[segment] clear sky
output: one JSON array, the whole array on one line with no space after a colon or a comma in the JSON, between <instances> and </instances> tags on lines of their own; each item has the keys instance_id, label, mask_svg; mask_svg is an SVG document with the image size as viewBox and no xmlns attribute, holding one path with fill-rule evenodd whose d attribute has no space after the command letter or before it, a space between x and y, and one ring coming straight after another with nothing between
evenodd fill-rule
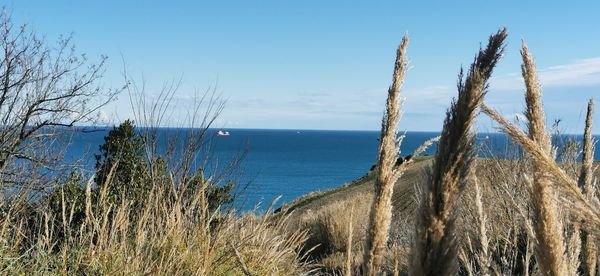
<instances>
[{"instance_id":1,"label":"clear sky","mask_svg":"<svg viewBox=\"0 0 600 276\"><path fill-rule=\"evenodd\" d=\"M600 1L419 1L328 1L320 0L282 1L22 1L2 1L16 23L27 23L51 43L61 34L73 34L78 50L93 59L104 53L110 58L104 82L108 88L122 86L123 56L127 71L140 81L145 78L147 94L157 93L164 82L182 77L183 83L176 96L181 108L193 93L215 85L228 102L218 124L222 127L312 129L378 129L393 65L396 46L406 31L411 39L408 51L411 64L403 90L406 101L400 128L407 130L436 131L441 128L445 110L456 93L456 76L460 66L467 66L482 43L501 26L508 27L509 37L506 55L495 72L487 102L507 116L517 116L523 108L519 50L521 38L528 43L536 59L541 76L548 119L562 118L563 132L581 132L586 100L600 93ZM108 119L115 122L131 117L127 94L103 110ZM479 130L492 130L483 122Z\"/></svg>"}]
</instances>

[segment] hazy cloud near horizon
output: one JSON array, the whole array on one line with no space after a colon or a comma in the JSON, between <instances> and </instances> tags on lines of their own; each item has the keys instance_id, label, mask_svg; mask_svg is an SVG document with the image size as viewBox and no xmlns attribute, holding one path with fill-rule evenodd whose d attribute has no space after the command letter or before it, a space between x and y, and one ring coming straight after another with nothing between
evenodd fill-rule
<instances>
[{"instance_id":1,"label":"hazy cloud near horizon","mask_svg":"<svg viewBox=\"0 0 600 276\"><path fill-rule=\"evenodd\" d=\"M310 122L309 126L319 127L319 122L326 124L335 124L335 120L356 122L357 118L362 117L360 122L371 124L361 129L378 129L382 114L387 88L382 88L350 93L312 93L308 92L298 93L291 97L285 97L285 100L279 99L258 98L247 100L232 100L224 115L239 125L246 120L244 114L255 110L252 116L267 120L276 117L293 122L300 118ZM545 105L549 113L563 115L575 119L569 128L576 128L580 122L581 110L587 103L583 100L574 102L553 97L558 91L567 91L572 88L585 87L592 89L600 89L600 57L577 60L571 63L555 65L539 70L540 83L545 92ZM402 129L415 130L440 130L445 112L456 93L456 86L452 84L439 84L418 88L403 89L404 105L403 119L400 124ZM520 71L495 77L491 80L488 103L506 114L507 119L512 120L519 118L522 122L523 92L524 86ZM352 129L357 125L340 123L337 126ZM485 128L493 128L484 120ZM563 111L576 111L569 114ZM424 125L433 127L423 128ZM241 108L240 112L235 110Z\"/></svg>"},{"instance_id":2,"label":"hazy cloud near horizon","mask_svg":"<svg viewBox=\"0 0 600 276\"><path fill-rule=\"evenodd\" d=\"M342 91L301 91L292 92L283 90L277 97L264 97L251 91L235 97L227 97L225 92L222 96L227 102L224 110L214 126L221 127L230 127L267 126L271 128L326 129L355 129L378 130L383 112L387 87L381 87L377 89L350 89ZM590 93L572 93L583 89L600 92L600 57L594 57L577 60L570 63L554 65L539 69L539 75L544 94L545 107L552 118L561 118L572 123L569 129L577 129L582 121L581 114ZM442 83L419 87L403 87L403 117L399 127L404 130L413 130L436 131L441 128L446 110L456 93L456 83ZM486 100L490 106L496 108L510 120L518 118L522 120L523 96L524 84L519 71L500 75L492 78ZM178 107L170 116L168 126L176 126L185 120L187 110L200 95L187 94L182 88L174 97L172 105ZM104 110L99 114L100 121L110 125L133 116L117 109L112 111ZM484 118L481 123L487 131L492 129L490 122ZM148 98L152 100L154 94L148 92ZM564 93L573 96L565 100ZM407 83L411 82L410 74L406 78ZM194 90L200 94L204 91Z\"/></svg>"},{"instance_id":3,"label":"hazy cloud near horizon","mask_svg":"<svg viewBox=\"0 0 600 276\"><path fill-rule=\"evenodd\" d=\"M577 60L571 63L551 66L540 70L538 72L540 82L543 87L568 87L591 86L600 85L600 57L595 57ZM523 80L520 73L514 73L492 78L490 86L494 89L503 90L522 90L524 86Z\"/></svg>"}]
</instances>

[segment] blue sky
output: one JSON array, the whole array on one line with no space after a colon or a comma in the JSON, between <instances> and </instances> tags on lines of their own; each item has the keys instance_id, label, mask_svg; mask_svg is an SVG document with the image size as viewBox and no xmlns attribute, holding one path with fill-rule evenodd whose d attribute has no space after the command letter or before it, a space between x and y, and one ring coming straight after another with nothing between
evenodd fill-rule
<instances>
[{"instance_id":1,"label":"blue sky","mask_svg":"<svg viewBox=\"0 0 600 276\"><path fill-rule=\"evenodd\" d=\"M440 129L446 109L455 93L456 76L460 66L467 66L482 43L501 26L508 27L509 37L506 55L495 72L487 102L510 118L518 115L523 109L519 48L522 38L527 42L535 57L541 77L548 120L560 118L564 132L581 132L586 101L600 92L600 2L486 1L413 1L409 4L395 1L200 1L3 1L17 23L26 23L52 43L60 34L73 34L79 52L86 53L92 60L102 54L110 57L104 81L106 87L122 86L123 56L127 72L140 82L143 77L148 95L156 94L166 81L182 78L182 84L176 95L177 110L184 110L188 99L196 92L216 85L219 92L229 100L217 124L221 127L315 129L358 129L373 130L378 128L391 75L396 45L406 31L411 39L408 51L411 65L403 89L405 100L401 129L427 131ZM124 95L102 111L107 121L116 122L131 117L128 95ZM482 119L479 130L491 131L491 125ZM177 125L175 115L170 124Z\"/></svg>"}]
</instances>

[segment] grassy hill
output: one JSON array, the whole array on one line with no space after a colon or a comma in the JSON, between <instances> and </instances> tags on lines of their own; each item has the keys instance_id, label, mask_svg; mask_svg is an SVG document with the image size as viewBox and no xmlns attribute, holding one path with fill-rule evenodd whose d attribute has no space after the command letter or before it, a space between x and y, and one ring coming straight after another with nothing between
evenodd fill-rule
<instances>
[{"instance_id":1,"label":"grassy hill","mask_svg":"<svg viewBox=\"0 0 600 276\"><path fill-rule=\"evenodd\" d=\"M531 226L527 216L530 208L527 188L519 176L530 167L529 160L504 160L478 158L476 162L475 177L480 194L480 204L478 205L477 192L472 182L466 190L460 206L455 207L460 210L457 222L457 240L461 243L463 258L476 258L478 239L483 224L492 251L497 252L497 263L505 262L506 266L498 269L506 273L521 271L523 265L516 260L532 256L531 245L533 241L526 229ZM346 259L350 229L352 229L351 248L353 259L353 264L356 268L362 261L362 253L374 189L374 172L370 173L350 183L334 189L314 193L301 197L281 208L288 216L288 231L307 230L309 235L305 248L313 248L309 255L312 262L319 263L318 268L331 273L340 273L343 269ZM414 232L414 212L417 205L418 187L428 179L428 173L433 160L428 158L419 160L409 166L394 188L393 201L393 215L390 236L388 257L386 263L387 271L393 271L395 266L399 271L407 272L412 236ZM561 167L575 176L581 166L574 163L565 163ZM477 206L481 207L485 219L483 223ZM505 256L500 257L500 251L505 251Z\"/></svg>"}]
</instances>

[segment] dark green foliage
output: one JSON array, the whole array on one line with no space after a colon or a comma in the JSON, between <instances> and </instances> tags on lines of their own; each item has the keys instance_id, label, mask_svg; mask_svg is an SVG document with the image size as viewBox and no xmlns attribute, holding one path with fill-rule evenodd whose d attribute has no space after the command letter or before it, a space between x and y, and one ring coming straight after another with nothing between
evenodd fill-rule
<instances>
[{"instance_id":1,"label":"dark green foliage","mask_svg":"<svg viewBox=\"0 0 600 276\"><path fill-rule=\"evenodd\" d=\"M96 156L96 176L95 181L97 185L96 194L107 185L107 196L116 203L126 200L133 204L134 211L142 206L152 188L153 183L169 183L168 174L161 174L168 171L166 162L160 157L149 164L144 157L144 146L141 136L135 132L133 121L127 120L117 127L113 128L104 139L104 144L100 146L100 154ZM202 170L199 170L191 179L184 192L184 197L190 197L199 189L204 188L205 198L210 211L214 211L220 206L232 203L233 199L231 195L233 188L233 183L228 183L222 186L218 186L206 181ZM152 180L148 173L149 165L160 175L153 175ZM107 178L114 165L113 173L111 179Z\"/></svg>"},{"instance_id":2,"label":"dark green foliage","mask_svg":"<svg viewBox=\"0 0 600 276\"><path fill-rule=\"evenodd\" d=\"M219 206L228 205L232 203L234 198L233 199L232 193L234 186L233 182L229 182L222 186L215 185L211 182L207 181L202 170L199 170L193 177L187 187L185 187L184 196L189 197L195 193L200 189L204 188L205 197L208 205L208 210L211 212L215 211Z\"/></svg>"},{"instance_id":3,"label":"dark green foliage","mask_svg":"<svg viewBox=\"0 0 600 276\"><path fill-rule=\"evenodd\" d=\"M85 218L85 189L81 174L76 173L72 173L63 184L59 184L44 198L42 202L47 205L49 211L52 216L54 231L58 241L61 241L69 235L71 231L77 231L79 226L82 224Z\"/></svg>"},{"instance_id":4,"label":"dark green foliage","mask_svg":"<svg viewBox=\"0 0 600 276\"><path fill-rule=\"evenodd\" d=\"M100 146L100 154L95 155L96 161L96 176L95 181L99 189L103 189L104 185L108 185L108 196L115 202L119 202L124 199L133 200L134 205L140 205L139 200L144 199L151 188L150 182L147 176L147 167L144 155L144 149L141 137L135 133L133 121L127 120L117 127L113 128L105 138L104 144ZM111 179L107 179L112 168L113 172Z\"/></svg>"},{"instance_id":5,"label":"dark green foliage","mask_svg":"<svg viewBox=\"0 0 600 276\"><path fill-rule=\"evenodd\" d=\"M206 195L208 203L209 211L215 211L217 207L230 204L233 202L233 198L231 194L233 187L233 183L229 182L222 186L209 185L206 191Z\"/></svg>"}]
</instances>

